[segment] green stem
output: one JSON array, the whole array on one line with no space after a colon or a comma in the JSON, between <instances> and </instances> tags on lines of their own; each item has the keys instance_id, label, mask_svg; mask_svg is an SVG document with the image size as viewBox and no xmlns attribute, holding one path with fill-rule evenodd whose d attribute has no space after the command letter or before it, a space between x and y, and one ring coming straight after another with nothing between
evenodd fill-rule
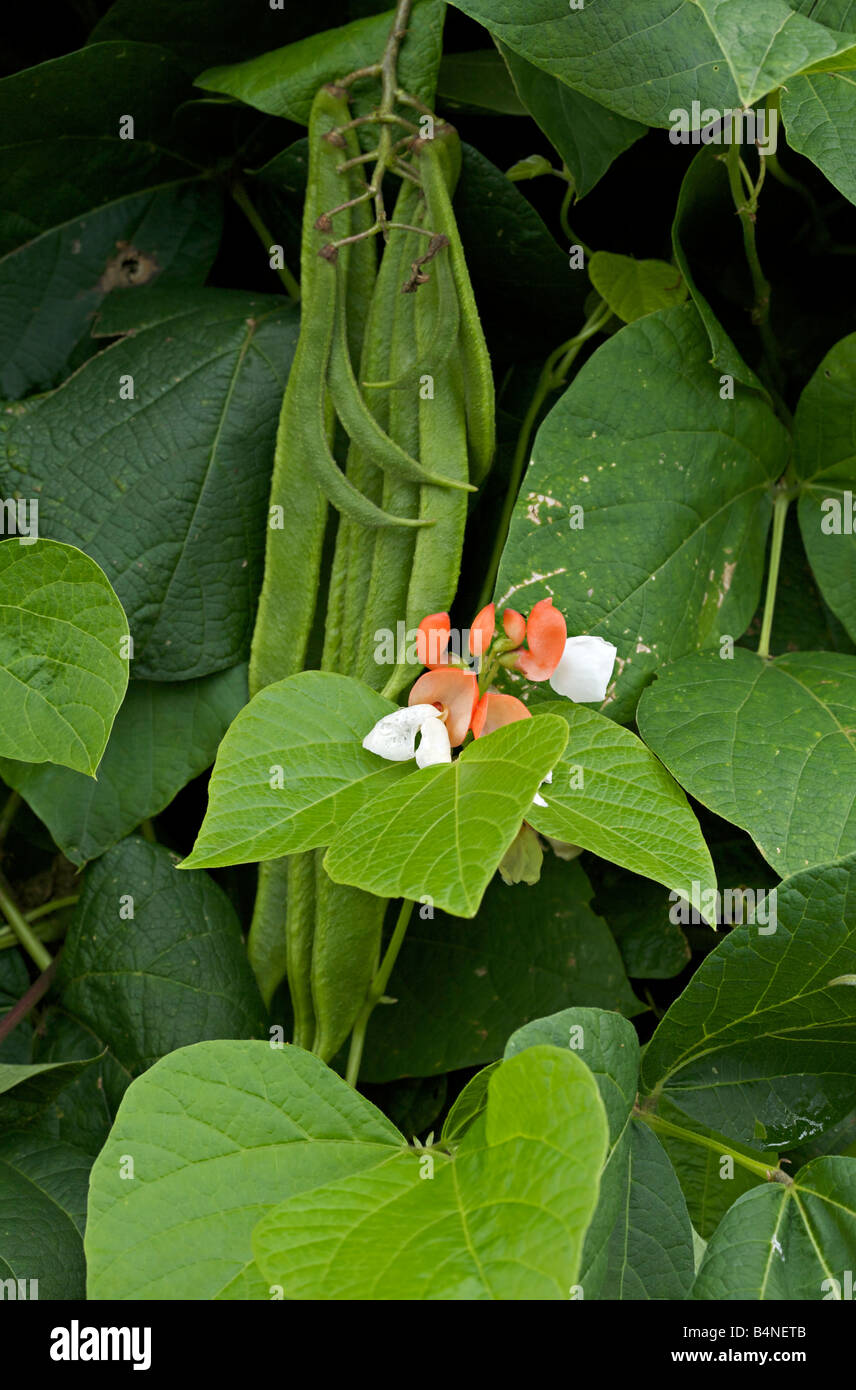
<instances>
[{"instance_id":1,"label":"green stem","mask_svg":"<svg viewBox=\"0 0 856 1390\"><path fill-rule=\"evenodd\" d=\"M501 516L497 527L491 556L477 607L477 612L491 600L501 557L510 527L512 515L528 460L531 436L545 401L550 393L563 385L571 366L585 342L603 328L611 316L609 307L602 300L576 336L561 345L547 358L520 429L511 468Z\"/></svg>"},{"instance_id":2,"label":"green stem","mask_svg":"<svg viewBox=\"0 0 856 1390\"><path fill-rule=\"evenodd\" d=\"M142 821L138 828L140 833L144 839L153 844L157 844L157 838L154 829L152 820L147 818Z\"/></svg>"},{"instance_id":3,"label":"green stem","mask_svg":"<svg viewBox=\"0 0 856 1390\"><path fill-rule=\"evenodd\" d=\"M61 939L65 935L67 924L59 917L43 917L34 928L35 934L41 942L50 942ZM0 929L0 951L19 947L19 942L17 937L10 927L3 925Z\"/></svg>"},{"instance_id":4,"label":"green stem","mask_svg":"<svg viewBox=\"0 0 856 1390\"><path fill-rule=\"evenodd\" d=\"M742 186L740 145L735 142L730 147L725 160L733 202L741 223L745 251L753 289L752 321L759 330L766 363L774 384L778 385L778 348L769 322L770 312L771 286L763 271L758 253L755 225L757 213L757 197L764 179L765 165L764 156L759 156L761 160L761 174L748 199Z\"/></svg>"},{"instance_id":5,"label":"green stem","mask_svg":"<svg viewBox=\"0 0 856 1390\"><path fill-rule=\"evenodd\" d=\"M244 213L270 255L274 243L271 233L252 202L244 186L240 181L235 181L230 188L231 196L237 205ZM277 272L289 297L296 302L300 300L300 288L297 280L288 268L284 265Z\"/></svg>"},{"instance_id":6,"label":"green stem","mask_svg":"<svg viewBox=\"0 0 856 1390\"><path fill-rule=\"evenodd\" d=\"M633 1113L656 1133L667 1135L712 1151L718 1155L731 1157L735 1163L763 1179L777 1181L789 1187L792 1183L790 1176L778 1167L772 1167L743 1154L712 1137L699 1134L671 1122L651 1112L638 1109Z\"/></svg>"},{"instance_id":7,"label":"green stem","mask_svg":"<svg viewBox=\"0 0 856 1390\"><path fill-rule=\"evenodd\" d=\"M13 790L5 801L0 817L0 848L4 844L10 828L21 803L21 796Z\"/></svg>"},{"instance_id":8,"label":"green stem","mask_svg":"<svg viewBox=\"0 0 856 1390\"><path fill-rule=\"evenodd\" d=\"M767 586L758 654L763 657L768 658L774 613L786 517L792 494L786 485L780 485L774 504L771 547Z\"/></svg>"},{"instance_id":9,"label":"green stem","mask_svg":"<svg viewBox=\"0 0 856 1390\"><path fill-rule=\"evenodd\" d=\"M0 872L0 908L21 945L25 949L41 972L48 970L53 958L30 927L15 901L12 891L4 875Z\"/></svg>"},{"instance_id":10,"label":"green stem","mask_svg":"<svg viewBox=\"0 0 856 1390\"><path fill-rule=\"evenodd\" d=\"M28 923L32 923L44 917L76 904L79 899L79 894L73 894L51 900L23 914Z\"/></svg>"},{"instance_id":11,"label":"green stem","mask_svg":"<svg viewBox=\"0 0 856 1390\"><path fill-rule=\"evenodd\" d=\"M404 940L414 904L411 900L404 899L390 941L378 970L372 982L363 1008L353 1028L346 1073L346 1079L351 1086L356 1087L362 1056L368 1022L375 1007L382 997Z\"/></svg>"}]
</instances>

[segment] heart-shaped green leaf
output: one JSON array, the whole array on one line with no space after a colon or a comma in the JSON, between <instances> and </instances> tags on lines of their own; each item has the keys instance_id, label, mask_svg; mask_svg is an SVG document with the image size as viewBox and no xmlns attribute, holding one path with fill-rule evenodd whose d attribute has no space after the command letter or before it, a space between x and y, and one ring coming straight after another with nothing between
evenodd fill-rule
<instances>
[{"instance_id":1,"label":"heart-shaped green leaf","mask_svg":"<svg viewBox=\"0 0 856 1390\"><path fill-rule=\"evenodd\" d=\"M393 10L379 14L370 14L334 29L329 29L241 62L206 70L195 80L200 87L229 95L267 113L306 124L315 91L324 83L336 81L352 71L376 62L383 51L394 15ZM400 87L425 100L431 100L442 44L443 8L436 0L416 1L407 27L408 43L404 45L397 75Z\"/></svg>"},{"instance_id":2,"label":"heart-shaped green leaf","mask_svg":"<svg viewBox=\"0 0 856 1390\"><path fill-rule=\"evenodd\" d=\"M451 765L424 768L389 787L355 814L329 848L323 864L332 878L386 897L430 898L435 907L457 916L474 917L488 884L529 811L541 781L555 765L567 741L567 724L556 716L548 715L515 722L471 743Z\"/></svg>"},{"instance_id":3,"label":"heart-shaped green leaf","mask_svg":"<svg viewBox=\"0 0 856 1390\"><path fill-rule=\"evenodd\" d=\"M827 603L844 624L852 639L856 640L856 436L856 333L842 340L826 355L802 394L795 417L794 464L801 481L799 520L805 548L815 577Z\"/></svg>"},{"instance_id":4,"label":"heart-shaped green leaf","mask_svg":"<svg viewBox=\"0 0 856 1390\"><path fill-rule=\"evenodd\" d=\"M290 1198L260 1221L253 1234L253 1250L263 1277L291 1298L443 1300L529 1299L566 1300L578 1274L585 1232L597 1200L599 1177L607 1146L607 1122L596 1084L585 1065L573 1053L537 1046L504 1063L489 1079L487 1111L466 1132L453 1154L412 1151L394 1154L380 1167Z\"/></svg>"},{"instance_id":5,"label":"heart-shaped green leaf","mask_svg":"<svg viewBox=\"0 0 856 1390\"><path fill-rule=\"evenodd\" d=\"M597 1081L609 1124L609 1151L602 1175L598 1207L587 1234L579 1284L586 1299L651 1299L686 1298L694 1272L692 1231L685 1201L672 1166L658 1139L631 1115L638 1088L639 1046L633 1025L615 1014L596 1009L572 1008L523 1026L507 1041L506 1058L541 1042L572 1049L584 1060Z\"/></svg>"},{"instance_id":6,"label":"heart-shaped green leaf","mask_svg":"<svg viewBox=\"0 0 856 1390\"><path fill-rule=\"evenodd\" d=\"M2 756L35 763L52 762L94 776L128 682L128 653L121 650L129 629L123 609L105 574L94 561L73 547L47 540L11 540L0 543L0 702L4 711L0 730L0 752Z\"/></svg>"},{"instance_id":7,"label":"heart-shaped green leaf","mask_svg":"<svg viewBox=\"0 0 856 1390\"><path fill-rule=\"evenodd\" d=\"M628 869L658 881L689 899L696 883L708 891L717 888L714 867L696 819L680 787L636 735L593 710L563 701L538 704L538 711L563 717L569 726L569 740L549 784L542 787L539 794L547 805L533 807L527 818L538 832L577 845Z\"/></svg>"},{"instance_id":8,"label":"heart-shaped green leaf","mask_svg":"<svg viewBox=\"0 0 856 1390\"><path fill-rule=\"evenodd\" d=\"M834 186L842 192L852 203L856 203L856 180L852 156L853 141L856 136L856 73L849 71L805 74L789 80L781 95L781 108L789 145L815 163Z\"/></svg>"},{"instance_id":9,"label":"heart-shaped green leaf","mask_svg":"<svg viewBox=\"0 0 856 1390\"><path fill-rule=\"evenodd\" d=\"M139 1071L168 1051L203 1038L260 1036L264 1029L264 1012L246 956L237 915L225 893L204 873L176 874L176 857L164 848L130 836L105 854L87 873L60 962L59 979L64 1007L94 1031L128 1070Z\"/></svg>"},{"instance_id":10,"label":"heart-shaped green leaf","mask_svg":"<svg viewBox=\"0 0 856 1390\"><path fill-rule=\"evenodd\" d=\"M247 699L246 665L196 680L177 683L131 681L117 716L95 781L63 767L0 760L0 773L6 783L20 793L48 828L58 846L71 861L79 866L100 855L136 828L142 820L159 814L187 782L211 765L224 732Z\"/></svg>"},{"instance_id":11,"label":"heart-shaped green leaf","mask_svg":"<svg viewBox=\"0 0 856 1390\"><path fill-rule=\"evenodd\" d=\"M747 831L769 863L782 876L856 851L856 811L853 790L856 773L856 658L836 653L793 653L770 662L738 647L729 661L707 653L686 658L665 670L640 701L638 723L643 738L688 792L713 811Z\"/></svg>"},{"instance_id":12,"label":"heart-shaped green leaf","mask_svg":"<svg viewBox=\"0 0 856 1390\"><path fill-rule=\"evenodd\" d=\"M657 1136L638 1119L633 1119L628 1127L626 1162L618 1201L619 1215L610 1237L607 1274L599 1296L604 1299L626 1301L655 1300L682 1300L688 1296L695 1274L693 1232L683 1192L668 1156Z\"/></svg>"},{"instance_id":13,"label":"heart-shaped green leaf","mask_svg":"<svg viewBox=\"0 0 856 1390\"><path fill-rule=\"evenodd\" d=\"M654 259L638 260L630 256L601 251L590 256L589 275L594 287L618 317L626 324L653 312L680 304L687 298L688 288L679 269L663 261Z\"/></svg>"},{"instance_id":14,"label":"heart-shaped green leaf","mask_svg":"<svg viewBox=\"0 0 856 1390\"><path fill-rule=\"evenodd\" d=\"M131 1085L124 1097L109 1139L93 1167L86 1237L89 1298L150 1299L271 1298L271 1292L254 1271L250 1235L261 1215L284 1197L387 1161L404 1149L404 1138L387 1119L317 1058L295 1047L277 1048L261 1041L202 1042L170 1053ZM128 1175L127 1155L133 1157L133 1177Z\"/></svg>"},{"instance_id":15,"label":"heart-shaped green leaf","mask_svg":"<svg viewBox=\"0 0 856 1390\"><path fill-rule=\"evenodd\" d=\"M692 109L692 101L720 109L749 106L804 68L847 50L856 42L855 36L835 32L796 11L783 0L704 0L675 5L672 0L583 5L571 9L555 0L453 0L455 6L486 26L491 34L532 62L594 100L606 103L624 115L657 126L670 125L672 108Z\"/></svg>"},{"instance_id":16,"label":"heart-shaped green leaf","mask_svg":"<svg viewBox=\"0 0 856 1390\"><path fill-rule=\"evenodd\" d=\"M576 197L581 198L595 186L620 154L647 132L645 126L621 116L578 92L500 43L499 48L511 74L517 91L529 112L557 150L572 175Z\"/></svg>"},{"instance_id":17,"label":"heart-shaped green leaf","mask_svg":"<svg viewBox=\"0 0 856 1390\"><path fill-rule=\"evenodd\" d=\"M643 1086L655 1097L663 1095L685 1114L722 1134L766 1150L795 1144L827 1127L851 1110L856 1082L856 989L840 980L856 971L856 856L847 861L807 870L786 881L778 890L775 904L768 898L768 922L739 925L705 959L683 993L667 1011L645 1051L642 1067Z\"/></svg>"},{"instance_id":18,"label":"heart-shaped green leaf","mask_svg":"<svg viewBox=\"0 0 856 1390\"><path fill-rule=\"evenodd\" d=\"M723 634L739 636L749 624L760 594L772 482L785 470L789 438L762 398L734 383L734 399L722 398L719 373L710 367L710 340L693 306L687 305L657 312L628 325L595 352L541 425L516 506L497 581L497 603L528 611L536 600L552 595L572 634L590 632L612 641L618 648L615 683L608 689L605 708L618 723L631 719L639 694L659 665L702 647L715 645Z\"/></svg>"},{"instance_id":19,"label":"heart-shaped green leaf","mask_svg":"<svg viewBox=\"0 0 856 1390\"><path fill-rule=\"evenodd\" d=\"M38 496L40 533L81 548L102 566L125 608L134 641L134 676L158 680L191 679L233 666L248 656L251 621L262 573L271 463L280 404L298 328L297 307L279 298L228 290L185 289L171 318L143 327L102 350L54 392L15 415L4 434L0 478L3 495ZM149 290L143 288L123 291L142 317ZM171 294L153 287L156 304Z\"/></svg>"},{"instance_id":20,"label":"heart-shaped green leaf","mask_svg":"<svg viewBox=\"0 0 856 1390\"><path fill-rule=\"evenodd\" d=\"M83 1299L85 1272L82 1236L86 1216L87 1186L92 1159L90 1153L57 1139L49 1129L39 1124L19 1130L6 1129L0 1139L0 1277L21 1281L20 1292L16 1284L15 1295L21 1299Z\"/></svg>"},{"instance_id":21,"label":"heart-shaped green leaf","mask_svg":"<svg viewBox=\"0 0 856 1390\"><path fill-rule=\"evenodd\" d=\"M209 806L193 850L181 867L191 868L260 861L326 846L354 813L394 782L412 773L413 763L389 763L362 748L362 741L376 723L396 706L351 677L310 670L274 683L261 690L234 720L220 746L209 788Z\"/></svg>"},{"instance_id":22,"label":"heart-shaped green leaf","mask_svg":"<svg viewBox=\"0 0 856 1390\"><path fill-rule=\"evenodd\" d=\"M853 1295L853 1254L856 1249L856 1159L845 1157L822 1157L800 1169L791 1185L773 1184L763 1185L740 1197L731 1207L710 1239L691 1294L695 1300L784 1300L803 1301L851 1299Z\"/></svg>"}]
</instances>

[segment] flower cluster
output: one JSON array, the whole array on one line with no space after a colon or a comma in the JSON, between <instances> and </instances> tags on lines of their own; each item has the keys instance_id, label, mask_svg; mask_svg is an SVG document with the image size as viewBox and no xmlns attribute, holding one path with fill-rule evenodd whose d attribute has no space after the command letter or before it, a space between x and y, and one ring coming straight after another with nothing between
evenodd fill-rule
<instances>
[{"instance_id":1,"label":"flower cluster","mask_svg":"<svg viewBox=\"0 0 856 1390\"><path fill-rule=\"evenodd\" d=\"M513 609L504 609L499 630L493 603L480 610L470 629L470 653L474 666L449 653L451 627L448 613L431 614L420 623L417 638L419 662L429 668L412 686L408 706L383 717L363 740L364 748L388 760L405 761L415 757L419 768L451 761L452 749L461 746L469 731L478 739L509 723L532 717L529 708L518 698L488 688L501 669L516 671L532 682L548 681L554 692L579 703L602 701L611 677L616 655L615 645L597 636L585 635L568 638L565 619L549 597L535 604L527 619Z\"/></svg>"}]
</instances>

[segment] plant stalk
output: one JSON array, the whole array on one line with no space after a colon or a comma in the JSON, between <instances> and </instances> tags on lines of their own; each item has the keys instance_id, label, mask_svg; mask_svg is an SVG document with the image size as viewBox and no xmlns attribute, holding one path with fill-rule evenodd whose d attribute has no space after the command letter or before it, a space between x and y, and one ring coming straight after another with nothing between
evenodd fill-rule
<instances>
[{"instance_id":1,"label":"plant stalk","mask_svg":"<svg viewBox=\"0 0 856 1390\"><path fill-rule=\"evenodd\" d=\"M731 1157L735 1163L767 1181L776 1181L786 1186L792 1185L793 1179L779 1167L771 1167L751 1158L711 1137L702 1135L686 1129L655 1114L637 1108L634 1114L657 1134L669 1135L682 1141L694 1144L712 1151L718 1155Z\"/></svg>"},{"instance_id":2,"label":"plant stalk","mask_svg":"<svg viewBox=\"0 0 856 1390\"><path fill-rule=\"evenodd\" d=\"M780 485L774 504L771 546L767 585L758 654L765 658L769 657L769 651L780 567L786 517L792 494L790 490Z\"/></svg>"},{"instance_id":3,"label":"plant stalk","mask_svg":"<svg viewBox=\"0 0 856 1390\"><path fill-rule=\"evenodd\" d=\"M0 909L21 945L25 949L41 972L46 971L52 963L53 958L33 931L18 906L11 889L4 875L0 871Z\"/></svg>"},{"instance_id":4,"label":"plant stalk","mask_svg":"<svg viewBox=\"0 0 856 1390\"><path fill-rule=\"evenodd\" d=\"M240 181L235 181L230 188L231 196L237 205L243 212L270 254L274 243L271 233L252 202L244 186ZM277 273L289 297L297 303L300 299L300 290L299 283L287 266L283 266Z\"/></svg>"},{"instance_id":5,"label":"plant stalk","mask_svg":"<svg viewBox=\"0 0 856 1390\"><path fill-rule=\"evenodd\" d=\"M385 954L371 985L365 1002L352 1031L350 1048L345 1078L351 1086L356 1087L363 1051L368 1022L376 1006L382 997L404 940L414 904L412 900L404 899Z\"/></svg>"}]
</instances>

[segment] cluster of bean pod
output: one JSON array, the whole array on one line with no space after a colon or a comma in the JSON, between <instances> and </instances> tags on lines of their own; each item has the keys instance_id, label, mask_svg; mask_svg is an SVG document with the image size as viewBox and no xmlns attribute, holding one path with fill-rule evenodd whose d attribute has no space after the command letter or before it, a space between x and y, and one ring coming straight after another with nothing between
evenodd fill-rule
<instances>
[{"instance_id":1,"label":"cluster of bean pod","mask_svg":"<svg viewBox=\"0 0 856 1390\"><path fill-rule=\"evenodd\" d=\"M372 207L345 88L327 85L316 94L309 122L309 165L301 250L301 330L279 420L270 504L281 510L282 525L268 530L265 574L251 650L250 693L320 661L311 639L323 623L322 669L354 676L395 698L418 672L376 663L375 632L416 627L426 613L449 609L457 587L469 498L490 467L495 441L493 377L451 203L461 164L460 143L452 126L434 122L430 138L414 138L378 266ZM293 1041L329 1061L344 1043L365 1000L379 957L386 900L331 882L316 851L262 864L248 950L266 1000L286 974L294 1013Z\"/></svg>"}]
</instances>

